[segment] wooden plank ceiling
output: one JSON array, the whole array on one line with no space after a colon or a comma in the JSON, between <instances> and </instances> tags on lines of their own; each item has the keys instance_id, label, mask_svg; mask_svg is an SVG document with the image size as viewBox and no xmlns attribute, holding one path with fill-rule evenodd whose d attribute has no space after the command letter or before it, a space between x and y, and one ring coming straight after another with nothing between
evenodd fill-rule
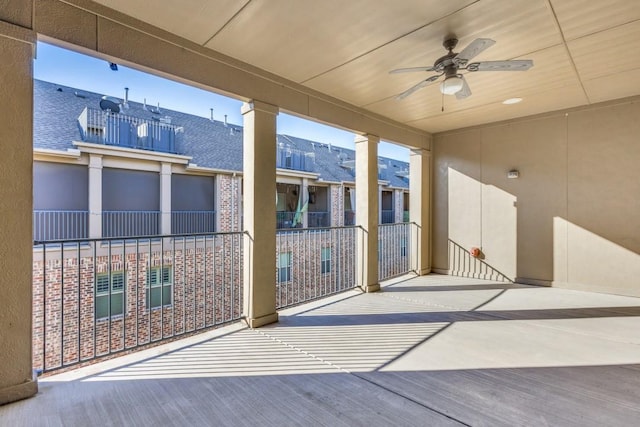
<instances>
[{"instance_id":1,"label":"wooden plank ceiling","mask_svg":"<svg viewBox=\"0 0 640 427\"><path fill-rule=\"evenodd\" d=\"M629 0L348 0L164 0L151 8L148 3L125 0L96 0L104 5L211 49L347 102L432 133L636 95L640 95L640 1ZM497 43L473 60L533 59L535 66L527 72L478 72L465 75L473 94L465 100L441 96L437 83L429 86L400 101L394 96L431 75L424 72L399 74L388 74L393 68L427 66L446 53L441 44L448 34L459 38L458 51L478 37L494 39ZM503 100L519 96L524 101L514 105L502 105Z\"/></svg>"}]
</instances>

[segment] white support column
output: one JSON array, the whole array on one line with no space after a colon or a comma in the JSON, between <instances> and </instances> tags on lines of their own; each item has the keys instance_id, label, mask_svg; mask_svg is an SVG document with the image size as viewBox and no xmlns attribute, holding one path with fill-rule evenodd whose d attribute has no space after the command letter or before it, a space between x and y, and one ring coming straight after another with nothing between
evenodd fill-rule
<instances>
[{"instance_id":1,"label":"white support column","mask_svg":"<svg viewBox=\"0 0 640 427\"><path fill-rule=\"evenodd\" d=\"M382 213L382 185L378 184L378 210L377 208L378 214L378 224L382 223L383 214Z\"/></svg>"},{"instance_id":2,"label":"white support column","mask_svg":"<svg viewBox=\"0 0 640 427\"><path fill-rule=\"evenodd\" d=\"M393 198L394 214L394 223L403 223L403 191L400 189L395 189Z\"/></svg>"},{"instance_id":3,"label":"white support column","mask_svg":"<svg viewBox=\"0 0 640 427\"><path fill-rule=\"evenodd\" d=\"M89 238L98 238L102 237L102 178L103 160L101 155L89 154L89 161L88 194L89 220Z\"/></svg>"},{"instance_id":4,"label":"white support column","mask_svg":"<svg viewBox=\"0 0 640 427\"><path fill-rule=\"evenodd\" d=\"M430 233L430 190L431 152L427 150L416 149L411 151L410 158L410 208L410 221L416 224L412 229L412 242L411 246L412 258L412 264L417 274L422 275L430 273L431 268Z\"/></svg>"},{"instance_id":5,"label":"white support column","mask_svg":"<svg viewBox=\"0 0 640 427\"><path fill-rule=\"evenodd\" d=\"M309 186L309 182L308 178L302 178L301 193L302 198L301 201L301 208L304 208L304 204L309 200L309 195L308 190ZM302 215L302 224L303 228L308 228L308 213L309 207L307 204L307 208L304 211Z\"/></svg>"},{"instance_id":6,"label":"white support column","mask_svg":"<svg viewBox=\"0 0 640 427\"><path fill-rule=\"evenodd\" d=\"M374 292L380 289L378 281L378 229L379 209L378 162L377 156L379 137L370 135L356 136L355 142L356 150L356 225L361 227L360 233L362 237L358 239L357 266L357 285L367 292Z\"/></svg>"},{"instance_id":7,"label":"white support column","mask_svg":"<svg viewBox=\"0 0 640 427\"><path fill-rule=\"evenodd\" d=\"M276 193L276 117L278 113L277 107L254 100L243 105L242 112L244 119L243 147L244 211L244 228L247 232L244 238L244 314L249 327L257 327L278 321L276 309L276 203L274 198Z\"/></svg>"},{"instance_id":8,"label":"white support column","mask_svg":"<svg viewBox=\"0 0 640 427\"><path fill-rule=\"evenodd\" d=\"M0 405L35 395L37 391L37 382L32 372L32 312L33 298L32 294L33 244L32 237L33 191L33 56L37 35L28 29L3 21L3 17L17 12L4 4L0 9L0 51L3 59L0 63L0 95L6 102L0 103L0 115L2 122L0 137L5 152L0 158L0 239L0 255L2 275L0 282L0 294L2 298L2 308L0 312ZM32 2L20 2L21 8L15 16L31 16ZM16 1L8 4L17 6Z\"/></svg>"},{"instance_id":9,"label":"white support column","mask_svg":"<svg viewBox=\"0 0 640 427\"><path fill-rule=\"evenodd\" d=\"M164 234L167 235L172 233L171 226L171 179L172 167L170 163L163 162L161 163L160 176L160 200L160 234Z\"/></svg>"}]
</instances>

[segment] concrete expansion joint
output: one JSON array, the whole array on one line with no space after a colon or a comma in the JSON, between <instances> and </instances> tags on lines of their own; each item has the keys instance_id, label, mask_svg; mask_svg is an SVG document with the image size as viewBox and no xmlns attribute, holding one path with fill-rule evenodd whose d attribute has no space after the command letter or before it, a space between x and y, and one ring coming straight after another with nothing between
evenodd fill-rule
<instances>
[{"instance_id":1,"label":"concrete expansion joint","mask_svg":"<svg viewBox=\"0 0 640 427\"><path fill-rule=\"evenodd\" d=\"M427 302L423 300L417 300L409 298L399 297L392 295L384 291L376 293L381 296L390 298L395 299L400 301L409 302L417 304L440 308L449 309L458 311L460 310L464 310L463 308L446 305Z\"/></svg>"},{"instance_id":2,"label":"concrete expansion joint","mask_svg":"<svg viewBox=\"0 0 640 427\"><path fill-rule=\"evenodd\" d=\"M303 350L292 345L276 337L272 336L265 332L261 329L250 329L257 333L273 341L278 343L299 353L321 362L345 373L351 374L352 372L337 365L320 357Z\"/></svg>"}]
</instances>

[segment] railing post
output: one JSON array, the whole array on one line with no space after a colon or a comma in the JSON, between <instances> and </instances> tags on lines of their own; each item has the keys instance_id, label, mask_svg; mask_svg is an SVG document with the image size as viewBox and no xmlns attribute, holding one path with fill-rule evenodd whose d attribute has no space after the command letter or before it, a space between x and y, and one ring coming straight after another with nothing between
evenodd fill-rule
<instances>
[{"instance_id":1,"label":"railing post","mask_svg":"<svg viewBox=\"0 0 640 427\"><path fill-rule=\"evenodd\" d=\"M412 258L412 265L415 271L419 275L424 275L430 273L431 268L430 239L430 198L431 152L423 149L413 149L410 154L410 221L415 224L412 228L411 246Z\"/></svg>"},{"instance_id":2,"label":"railing post","mask_svg":"<svg viewBox=\"0 0 640 427\"><path fill-rule=\"evenodd\" d=\"M357 285L367 292L374 292L380 289L378 278L378 227L379 213L378 160L377 156L379 137L370 135L356 136L355 140L356 152L356 225L360 227L362 236L358 241L357 264Z\"/></svg>"},{"instance_id":3,"label":"railing post","mask_svg":"<svg viewBox=\"0 0 640 427\"><path fill-rule=\"evenodd\" d=\"M275 271L276 253L276 125L277 107L257 101L243 104L242 113L244 118L243 149L244 202L243 206L245 235L244 240L244 314L250 327L257 327L278 321L276 309L276 275Z\"/></svg>"}]
</instances>

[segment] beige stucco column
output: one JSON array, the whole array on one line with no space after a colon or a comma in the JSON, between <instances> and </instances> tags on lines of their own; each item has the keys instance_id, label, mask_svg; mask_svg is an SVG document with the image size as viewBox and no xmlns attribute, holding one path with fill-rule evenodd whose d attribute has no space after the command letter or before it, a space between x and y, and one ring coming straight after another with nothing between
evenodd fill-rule
<instances>
[{"instance_id":1,"label":"beige stucco column","mask_svg":"<svg viewBox=\"0 0 640 427\"><path fill-rule=\"evenodd\" d=\"M93 154L89 154L88 177L88 197L89 219L89 238L98 238L102 237L102 178L103 160L101 155Z\"/></svg>"},{"instance_id":2,"label":"beige stucco column","mask_svg":"<svg viewBox=\"0 0 640 427\"><path fill-rule=\"evenodd\" d=\"M367 292L374 292L380 289L378 278L378 230L379 208L378 163L377 153L378 149L379 137L370 135L359 135L355 137L356 157L356 225L360 227L358 241L357 264L357 285Z\"/></svg>"},{"instance_id":3,"label":"beige stucco column","mask_svg":"<svg viewBox=\"0 0 640 427\"><path fill-rule=\"evenodd\" d=\"M412 242L411 246L412 260L412 265L418 275L428 274L431 269L430 232L430 185L431 163L431 151L419 149L413 149L410 154L410 189L409 198L410 222L417 224L412 227Z\"/></svg>"},{"instance_id":4,"label":"beige stucco column","mask_svg":"<svg viewBox=\"0 0 640 427\"><path fill-rule=\"evenodd\" d=\"M170 163L162 162L160 170L160 234L172 234L171 225L171 172L172 167Z\"/></svg>"},{"instance_id":5,"label":"beige stucco column","mask_svg":"<svg viewBox=\"0 0 640 427\"><path fill-rule=\"evenodd\" d=\"M244 119L243 145L244 213L244 229L247 233L244 238L244 313L249 327L257 327L277 321L278 317L276 310L276 184L276 119L278 107L255 100L242 106L242 112Z\"/></svg>"},{"instance_id":6,"label":"beige stucco column","mask_svg":"<svg viewBox=\"0 0 640 427\"><path fill-rule=\"evenodd\" d=\"M2 301L0 312L0 404L28 397L37 392L37 384L32 375L32 258L33 251L32 230L32 196L33 184L32 175L33 147L33 55L36 38L34 32L1 20L4 11L0 11L0 54L3 59L0 63L0 96L5 102L0 103L0 115L2 122L0 129L0 143L4 149L0 161L0 269L0 293Z\"/></svg>"}]
</instances>

